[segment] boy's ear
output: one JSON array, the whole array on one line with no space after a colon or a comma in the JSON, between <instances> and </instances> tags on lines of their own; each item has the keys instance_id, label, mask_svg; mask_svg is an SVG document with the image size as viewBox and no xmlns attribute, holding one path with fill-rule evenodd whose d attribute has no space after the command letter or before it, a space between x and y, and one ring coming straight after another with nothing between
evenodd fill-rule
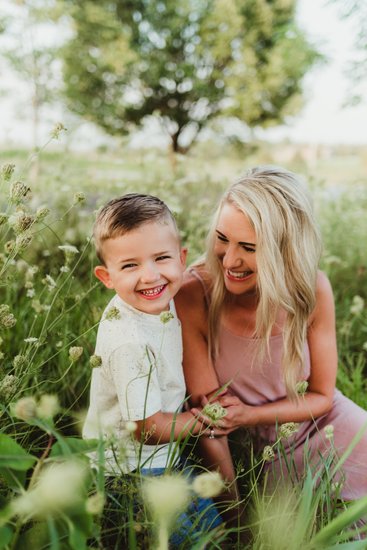
<instances>
[{"instance_id":1,"label":"boy's ear","mask_svg":"<svg viewBox=\"0 0 367 550\"><path fill-rule=\"evenodd\" d=\"M181 248L180 254L180 258L182 266L185 268L186 266L186 262L188 249L185 247L183 248Z\"/></svg>"},{"instance_id":2,"label":"boy's ear","mask_svg":"<svg viewBox=\"0 0 367 550\"><path fill-rule=\"evenodd\" d=\"M94 272L95 276L109 289L113 288L113 284L110 278L109 272L107 268L103 265L99 265L95 267Z\"/></svg>"}]
</instances>

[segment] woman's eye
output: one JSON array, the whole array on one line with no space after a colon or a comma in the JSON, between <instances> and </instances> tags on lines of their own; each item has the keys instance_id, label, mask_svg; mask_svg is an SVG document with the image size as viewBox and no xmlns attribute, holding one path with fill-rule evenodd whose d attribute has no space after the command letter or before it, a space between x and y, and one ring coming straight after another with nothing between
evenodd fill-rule
<instances>
[{"instance_id":1,"label":"woman's eye","mask_svg":"<svg viewBox=\"0 0 367 550\"><path fill-rule=\"evenodd\" d=\"M218 240L220 240L222 242L227 243L228 241L226 238L220 235L217 235Z\"/></svg>"},{"instance_id":2,"label":"woman's eye","mask_svg":"<svg viewBox=\"0 0 367 550\"><path fill-rule=\"evenodd\" d=\"M247 246L245 246L244 244L243 249L250 253L255 253L256 251L257 250L251 247Z\"/></svg>"}]
</instances>

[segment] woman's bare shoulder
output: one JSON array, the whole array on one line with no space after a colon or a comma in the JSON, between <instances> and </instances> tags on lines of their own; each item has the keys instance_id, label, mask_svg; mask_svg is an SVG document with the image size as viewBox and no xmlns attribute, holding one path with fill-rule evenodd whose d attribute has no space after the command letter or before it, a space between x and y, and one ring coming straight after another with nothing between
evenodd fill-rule
<instances>
[{"instance_id":1,"label":"woman's bare shoulder","mask_svg":"<svg viewBox=\"0 0 367 550\"><path fill-rule=\"evenodd\" d=\"M199 267L191 268L185 271L182 285L178 293L175 298L175 302L179 317L196 317L199 313L206 314L207 308L207 297L204 289L210 290L210 278L206 270L201 266Z\"/></svg>"}]
</instances>

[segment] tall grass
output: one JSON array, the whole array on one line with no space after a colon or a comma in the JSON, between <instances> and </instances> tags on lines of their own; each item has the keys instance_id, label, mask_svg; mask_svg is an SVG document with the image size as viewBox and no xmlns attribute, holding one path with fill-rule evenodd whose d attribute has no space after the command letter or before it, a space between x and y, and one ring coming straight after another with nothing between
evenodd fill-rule
<instances>
[{"instance_id":1,"label":"tall grass","mask_svg":"<svg viewBox=\"0 0 367 550\"><path fill-rule=\"evenodd\" d=\"M174 172L163 156L153 152L101 154L92 158L44 151L40 155L37 179L32 179L32 164L21 151L9 152L3 163L0 192L0 325L0 549L31 548L99 548L115 514L121 543L131 548L146 548L153 544L153 523L140 494L141 478L132 476L105 486L103 441L85 442L80 439L80 427L86 406L96 331L101 312L110 297L93 279L94 254L90 241L95 209L112 197L132 190L156 194L163 198L176 213L184 244L189 247L191 261L203 252L209 217L217 198L233 177L249 165L271 160L269 151L253 152L245 161L234 150L227 154L231 165L215 164L215 151L204 150L178 163ZM181 547L281 549L292 548L362 548L363 540L358 540L358 519L366 514L367 504L364 500L350 506L340 501L333 485L335 461L332 452L316 472L307 468L304 478L294 487L282 482L277 489L266 490L263 473L267 458L254 456L251 464L236 463L239 480L245 488L246 525L240 529L224 528L185 543ZM339 350L338 386L350 398L367 409L366 355L367 345L366 279L367 181L333 188L314 177L312 186L325 245L322 266L330 278L335 291ZM79 479L74 501L66 490L62 503L48 496L47 491L61 492L60 475L66 483ZM86 454L92 450L98 453L101 466L95 471L90 469ZM38 506L41 498L50 506L33 515L30 505ZM249 442L244 449L246 456L252 456ZM103 504L107 501L107 512L102 516ZM54 466L53 476L44 468Z\"/></svg>"}]
</instances>

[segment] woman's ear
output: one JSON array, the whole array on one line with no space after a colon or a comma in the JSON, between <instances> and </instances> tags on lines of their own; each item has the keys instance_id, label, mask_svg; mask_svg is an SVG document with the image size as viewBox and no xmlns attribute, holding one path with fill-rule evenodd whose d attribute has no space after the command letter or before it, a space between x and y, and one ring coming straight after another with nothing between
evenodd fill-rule
<instances>
[{"instance_id":1,"label":"woman's ear","mask_svg":"<svg viewBox=\"0 0 367 550\"><path fill-rule=\"evenodd\" d=\"M94 272L95 276L108 288L110 289L114 288L110 276L108 269L104 266L103 265L99 265L95 267Z\"/></svg>"}]
</instances>

